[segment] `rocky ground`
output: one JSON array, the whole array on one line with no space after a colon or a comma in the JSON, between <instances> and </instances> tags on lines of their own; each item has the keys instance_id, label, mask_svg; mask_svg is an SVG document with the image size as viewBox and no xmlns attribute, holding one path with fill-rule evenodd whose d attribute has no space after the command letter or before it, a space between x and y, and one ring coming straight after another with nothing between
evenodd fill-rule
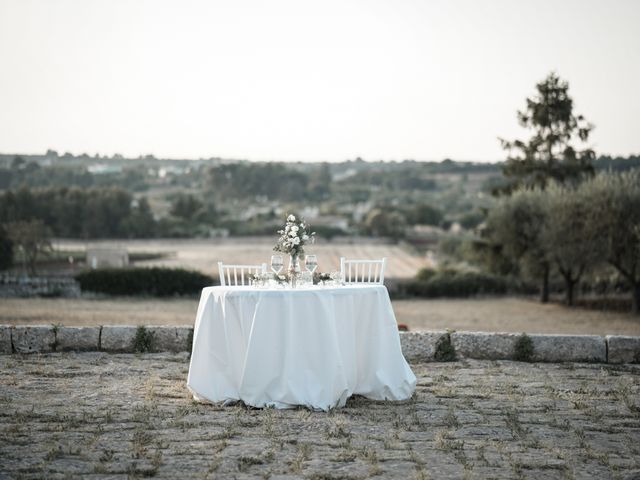
<instances>
[{"instance_id":1,"label":"rocky ground","mask_svg":"<svg viewBox=\"0 0 640 480\"><path fill-rule=\"evenodd\" d=\"M188 366L187 354L154 354L60 353L44 355L0 355L0 478L116 478L139 477L182 478L307 478L315 479L380 478L578 478L640 478L640 366L591 364L535 364L501 361L471 361L412 364L419 381L414 399L401 403L379 402L353 397L344 409L322 414L302 409L284 411L249 409L239 405L228 407L193 403L185 385Z\"/></svg>"}]
</instances>

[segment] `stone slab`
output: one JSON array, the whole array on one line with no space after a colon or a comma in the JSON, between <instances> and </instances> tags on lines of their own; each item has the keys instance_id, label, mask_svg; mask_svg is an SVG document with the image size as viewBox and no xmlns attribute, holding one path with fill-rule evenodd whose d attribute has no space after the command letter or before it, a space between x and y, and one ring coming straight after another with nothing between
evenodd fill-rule
<instances>
[{"instance_id":1,"label":"stone slab","mask_svg":"<svg viewBox=\"0 0 640 480\"><path fill-rule=\"evenodd\" d=\"M194 327L186 327L176 327L177 332L178 340L179 351L185 351L190 352L192 351L193 335Z\"/></svg>"},{"instance_id":2,"label":"stone slab","mask_svg":"<svg viewBox=\"0 0 640 480\"><path fill-rule=\"evenodd\" d=\"M430 332L400 332L400 337L403 354L408 361L418 362L425 361L434 361L436 346L439 340L443 337L447 335L447 331L432 331Z\"/></svg>"},{"instance_id":3,"label":"stone slab","mask_svg":"<svg viewBox=\"0 0 640 480\"><path fill-rule=\"evenodd\" d=\"M14 326L11 333L13 346L16 353L44 353L54 351L56 346L55 331L53 326Z\"/></svg>"},{"instance_id":4,"label":"stone slab","mask_svg":"<svg viewBox=\"0 0 640 480\"><path fill-rule=\"evenodd\" d=\"M151 326L146 328L152 334L151 347L151 352L164 352L168 351L173 352L190 351L192 346L188 343L191 337L190 332L193 328L187 327L159 326Z\"/></svg>"},{"instance_id":5,"label":"stone slab","mask_svg":"<svg viewBox=\"0 0 640 480\"><path fill-rule=\"evenodd\" d=\"M626 336L608 335L606 338L608 350L608 363L640 363L640 337Z\"/></svg>"},{"instance_id":6,"label":"stone slab","mask_svg":"<svg viewBox=\"0 0 640 480\"><path fill-rule=\"evenodd\" d=\"M549 335L534 334L530 335L533 345L533 352L531 360L537 362L607 362L607 350L605 338L600 336L590 335Z\"/></svg>"},{"instance_id":7,"label":"stone slab","mask_svg":"<svg viewBox=\"0 0 640 480\"><path fill-rule=\"evenodd\" d=\"M101 327L64 327L58 327L56 334L57 351L97 351L99 347L100 335Z\"/></svg>"},{"instance_id":8,"label":"stone slab","mask_svg":"<svg viewBox=\"0 0 640 480\"><path fill-rule=\"evenodd\" d=\"M133 352L137 326L103 326L102 329L100 345L100 350L111 352Z\"/></svg>"},{"instance_id":9,"label":"stone slab","mask_svg":"<svg viewBox=\"0 0 640 480\"><path fill-rule=\"evenodd\" d=\"M101 350L111 352L131 352L135 351L136 326L72 327L32 326L16 326L2 325L0 329L0 354L16 353L40 353L54 351L86 351ZM532 334L533 354L530 360L541 362L585 362L640 363L640 337L622 336L613 335L605 337L585 335L542 335ZM450 334L452 344L459 358L500 360L513 358L515 345L520 335L516 333L454 332ZM146 330L150 335L150 352L190 352L192 347L193 328L186 326L146 326ZM399 332L403 354L409 362L425 362L434 361L438 342L448 334L444 331L425 332Z\"/></svg>"},{"instance_id":10,"label":"stone slab","mask_svg":"<svg viewBox=\"0 0 640 480\"><path fill-rule=\"evenodd\" d=\"M11 331L11 325L0 325L0 354L12 354Z\"/></svg>"},{"instance_id":11,"label":"stone slab","mask_svg":"<svg viewBox=\"0 0 640 480\"><path fill-rule=\"evenodd\" d=\"M451 341L458 356L464 358L499 360L507 360L514 358L514 350L516 342L521 334L508 333L468 332L453 332L451 335Z\"/></svg>"}]
</instances>

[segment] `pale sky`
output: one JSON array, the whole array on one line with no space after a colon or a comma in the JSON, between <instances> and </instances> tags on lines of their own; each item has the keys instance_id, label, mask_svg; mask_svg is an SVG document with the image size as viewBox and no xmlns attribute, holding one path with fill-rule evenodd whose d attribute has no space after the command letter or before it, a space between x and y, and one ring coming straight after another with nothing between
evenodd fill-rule
<instances>
[{"instance_id":1,"label":"pale sky","mask_svg":"<svg viewBox=\"0 0 640 480\"><path fill-rule=\"evenodd\" d=\"M192 158L216 156L257 160L342 160L359 156L369 160L501 160L505 156L496 137L523 137L515 116L539 81L553 70L569 82L576 110L597 126L590 142L597 152L623 156L640 152L640 0L226 0L149 0L0 0L0 153L43 153L48 147L62 152L134 156L151 153L159 157Z\"/></svg>"}]
</instances>

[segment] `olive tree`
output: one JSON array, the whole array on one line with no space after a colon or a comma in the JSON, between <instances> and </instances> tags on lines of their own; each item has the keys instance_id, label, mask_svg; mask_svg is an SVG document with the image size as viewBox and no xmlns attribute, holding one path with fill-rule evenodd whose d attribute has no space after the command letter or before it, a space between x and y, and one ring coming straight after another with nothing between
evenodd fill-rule
<instances>
[{"instance_id":1,"label":"olive tree","mask_svg":"<svg viewBox=\"0 0 640 480\"><path fill-rule=\"evenodd\" d=\"M490 211L485 224L484 235L494 246L500 249L501 255L518 265L520 272L540 282L540 299L544 304L549 298L549 278L551 266L550 256L541 237L546 221L547 213L543 199L544 193L538 189L528 190L523 189L515 191L510 197L502 197L496 207Z\"/></svg>"},{"instance_id":2,"label":"olive tree","mask_svg":"<svg viewBox=\"0 0 640 480\"><path fill-rule=\"evenodd\" d=\"M585 271L599 261L598 246L594 237L590 235L591 207L582 190L572 187L567 187L556 183L549 186L546 190L543 199L543 204L546 211L545 220L541 234L541 242L543 247L563 278L565 285L566 303L571 307L574 303L574 294L575 286L580 280Z\"/></svg>"},{"instance_id":3,"label":"olive tree","mask_svg":"<svg viewBox=\"0 0 640 480\"><path fill-rule=\"evenodd\" d=\"M632 311L636 314L640 314L640 171L636 170L619 174L602 173L580 186L581 197L589 204L589 220L586 226L586 235L594 244L594 250L620 273L624 277L631 287L632 293Z\"/></svg>"}]
</instances>

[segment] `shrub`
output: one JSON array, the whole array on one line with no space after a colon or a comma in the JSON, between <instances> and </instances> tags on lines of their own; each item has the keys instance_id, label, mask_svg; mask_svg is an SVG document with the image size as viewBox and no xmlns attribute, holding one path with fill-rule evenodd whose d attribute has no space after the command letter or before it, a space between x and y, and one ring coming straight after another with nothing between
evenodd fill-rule
<instances>
[{"instance_id":1,"label":"shrub","mask_svg":"<svg viewBox=\"0 0 640 480\"><path fill-rule=\"evenodd\" d=\"M525 332L518 337L514 346L514 360L526 362L530 362L534 351L533 343L531 338Z\"/></svg>"},{"instance_id":2,"label":"shrub","mask_svg":"<svg viewBox=\"0 0 640 480\"><path fill-rule=\"evenodd\" d=\"M421 268L416 275L416 279L419 281L427 281L429 280L437 274L437 272L435 269L427 268Z\"/></svg>"},{"instance_id":3,"label":"shrub","mask_svg":"<svg viewBox=\"0 0 640 480\"><path fill-rule=\"evenodd\" d=\"M8 234L5 229L4 225L0 224L0 270L4 270L9 268L12 264L13 258L13 244Z\"/></svg>"},{"instance_id":4,"label":"shrub","mask_svg":"<svg viewBox=\"0 0 640 480\"><path fill-rule=\"evenodd\" d=\"M481 294L505 294L508 290L509 283L506 278L486 273L472 272L460 272L449 270L441 271L437 272L432 270L424 269L419 272L417 280L406 283L404 291L409 295L431 298L438 297L466 297Z\"/></svg>"},{"instance_id":5,"label":"shrub","mask_svg":"<svg viewBox=\"0 0 640 480\"><path fill-rule=\"evenodd\" d=\"M147 330L145 326L141 325L136 328L136 334L134 340L134 350L137 352L150 352L152 348L153 344L153 332Z\"/></svg>"},{"instance_id":6,"label":"shrub","mask_svg":"<svg viewBox=\"0 0 640 480\"><path fill-rule=\"evenodd\" d=\"M100 269L82 272L76 276L82 290L111 295L140 295L157 296L194 295L200 292L202 288L213 285L214 281L212 277L197 272L180 269L154 267L152 268L108 269Z\"/></svg>"},{"instance_id":7,"label":"shrub","mask_svg":"<svg viewBox=\"0 0 640 480\"><path fill-rule=\"evenodd\" d=\"M441 362L449 362L456 361L457 357L454 346L451 341L450 331L446 333L446 334L439 339L436 345L436 349L434 355L434 360Z\"/></svg>"}]
</instances>

